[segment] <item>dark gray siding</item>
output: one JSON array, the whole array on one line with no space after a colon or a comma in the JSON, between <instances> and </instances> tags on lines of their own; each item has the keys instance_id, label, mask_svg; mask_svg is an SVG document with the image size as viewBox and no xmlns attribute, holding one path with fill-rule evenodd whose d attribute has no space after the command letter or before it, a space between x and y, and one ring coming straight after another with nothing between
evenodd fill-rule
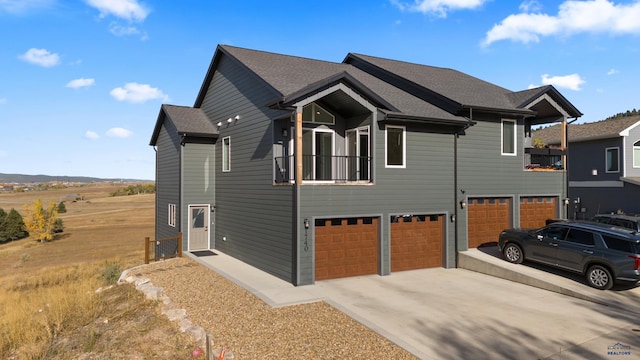
<instances>
[{"instance_id":1,"label":"dark gray siding","mask_svg":"<svg viewBox=\"0 0 640 360\"><path fill-rule=\"evenodd\" d=\"M640 203L636 200L640 198L640 186L623 182L620 187L571 187L569 193L572 200L569 206L570 211L569 218L574 219L585 220L590 218L599 213L614 213L620 211L633 214L640 214ZM574 200L580 197L580 203L576 204Z\"/></svg>"},{"instance_id":2,"label":"dark gray siding","mask_svg":"<svg viewBox=\"0 0 640 360\"><path fill-rule=\"evenodd\" d=\"M216 223L215 240L216 248L226 253L287 281L295 282L294 253L292 230L293 186L273 186L273 120L287 114L283 111L269 110L264 105L274 100L272 93L267 90L262 82L234 61L223 56L213 77L201 108L214 123L222 122L219 139L216 145L216 164L215 168L216 184L215 215ZM221 144L224 137L230 137L231 149L231 172L221 172ZM227 119L231 118L240 115L240 120L227 123Z\"/></svg>"},{"instance_id":3,"label":"dark gray siding","mask_svg":"<svg viewBox=\"0 0 640 360\"><path fill-rule=\"evenodd\" d=\"M512 225L518 226L520 221L519 214L519 196L557 196L561 199L565 197L567 182L565 171L541 172L524 170L523 144L525 139L522 119L517 122L517 133L516 156L501 155L501 119L476 118L477 123L466 131L466 135L459 137L459 163L458 196L469 197L487 197L491 196L508 197L512 199ZM466 209L460 209L458 215L459 244L461 251L467 248L467 216ZM497 239L487 239L487 241L497 241ZM561 211L558 216L565 216Z\"/></svg>"},{"instance_id":4,"label":"dark gray siding","mask_svg":"<svg viewBox=\"0 0 640 360\"><path fill-rule=\"evenodd\" d=\"M407 146L406 168L385 168L384 126L376 124L370 128L374 138L373 185L316 185L306 184L301 187L301 221L306 218L312 219L316 218L373 216L380 217L381 257L380 274L390 273L389 236L390 215L413 214L452 214L453 210L453 151L454 139L453 135L424 132L420 126L412 125L407 126L406 140ZM307 251L301 250L301 284L313 283L313 245ZM451 241L446 252L446 262L452 265L455 255L452 250L453 243ZM448 222L447 232L452 234L452 226ZM304 238L304 228L301 227L301 238Z\"/></svg>"},{"instance_id":5,"label":"dark gray siding","mask_svg":"<svg viewBox=\"0 0 640 360\"><path fill-rule=\"evenodd\" d=\"M187 234L189 229L188 210L188 205L215 205L215 145L211 144L196 144L188 143L183 146L182 154L182 173L183 193L181 208L185 209L182 221L185 243L189 241ZM215 213L210 214L209 234L216 234L215 233L214 221L215 219ZM213 237L210 235L209 244L211 249L213 246ZM189 248L187 244L185 248Z\"/></svg>"},{"instance_id":6,"label":"dark gray siding","mask_svg":"<svg viewBox=\"0 0 640 360\"><path fill-rule=\"evenodd\" d=\"M175 237L180 230L180 214L182 213L180 205L180 147L179 142L180 140L175 128L171 122L165 121L160 131L157 142L156 165L156 238L160 238ZM168 204L176 204L176 227L168 225Z\"/></svg>"},{"instance_id":7,"label":"dark gray siding","mask_svg":"<svg viewBox=\"0 0 640 360\"><path fill-rule=\"evenodd\" d=\"M605 139L586 142L579 142L571 143L569 147L569 169L571 181L618 181L623 174L622 168L623 164L622 158L623 154L622 138L613 138L611 139ZM620 171L615 173L607 173L605 166L605 148L619 147L620 155ZM597 170L597 176L592 175L592 170Z\"/></svg>"}]
</instances>

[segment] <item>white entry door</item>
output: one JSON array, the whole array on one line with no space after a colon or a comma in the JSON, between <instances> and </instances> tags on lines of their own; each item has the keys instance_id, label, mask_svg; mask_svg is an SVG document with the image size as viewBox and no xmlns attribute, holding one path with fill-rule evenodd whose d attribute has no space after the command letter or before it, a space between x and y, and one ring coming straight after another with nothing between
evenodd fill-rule
<instances>
[{"instance_id":1,"label":"white entry door","mask_svg":"<svg viewBox=\"0 0 640 360\"><path fill-rule=\"evenodd\" d=\"M209 225L210 221L209 216L210 213L208 205L189 205L189 234L188 239L189 243L188 247L190 251L197 250L205 250L209 249Z\"/></svg>"}]
</instances>

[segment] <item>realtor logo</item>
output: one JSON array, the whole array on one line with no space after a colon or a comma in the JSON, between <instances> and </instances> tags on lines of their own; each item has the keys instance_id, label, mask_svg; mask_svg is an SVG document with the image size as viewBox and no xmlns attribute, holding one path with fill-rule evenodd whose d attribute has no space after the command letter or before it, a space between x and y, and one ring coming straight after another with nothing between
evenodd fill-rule
<instances>
[{"instance_id":1,"label":"realtor logo","mask_svg":"<svg viewBox=\"0 0 640 360\"><path fill-rule=\"evenodd\" d=\"M607 355L618 356L630 356L631 354L631 346L625 345L619 342L616 343L608 347Z\"/></svg>"}]
</instances>

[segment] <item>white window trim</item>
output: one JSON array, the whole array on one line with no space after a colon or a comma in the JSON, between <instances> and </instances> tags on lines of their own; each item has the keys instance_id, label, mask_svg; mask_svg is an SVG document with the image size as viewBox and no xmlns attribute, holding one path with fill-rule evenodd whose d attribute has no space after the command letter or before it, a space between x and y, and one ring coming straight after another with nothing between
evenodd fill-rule
<instances>
[{"instance_id":1,"label":"white window trim","mask_svg":"<svg viewBox=\"0 0 640 360\"><path fill-rule=\"evenodd\" d=\"M501 141L500 145L501 155L508 156L517 156L517 120L503 119L501 121ZM512 123L514 126L513 137L513 153L505 153L504 150L505 139L504 138L504 124L507 122Z\"/></svg>"},{"instance_id":2,"label":"white window trim","mask_svg":"<svg viewBox=\"0 0 640 360\"><path fill-rule=\"evenodd\" d=\"M174 227L176 226L176 204L168 204L168 225Z\"/></svg>"},{"instance_id":3,"label":"white window trim","mask_svg":"<svg viewBox=\"0 0 640 360\"><path fill-rule=\"evenodd\" d=\"M336 137L336 133L333 129L324 127L318 127L314 128L306 127L302 128L311 132L312 144L312 155L314 156L318 155L315 153L316 145L316 133L320 132L325 133L330 133L332 138L332 142L331 157L336 156L336 143L335 139ZM335 183L335 180L303 180L304 183ZM313 168L313 177L315 178L317 175L317 170L314 163ZM335 174L336 168L335 170L332 165L332 179Z\"/></svg>"},{"instance_id":4,"label":"white window trim","mask_svg":"<svg viewBox=\"0 0 640 360\"><path fill-rule=\"evenodd\" d=\"M360 147L356 145L356 154L349 154L349 148L348 137L349 133L354 133L356 138L356 142L359 146L359 135L366 132L368 141L367 146L368 152L367 156L371 158L371 137L370 126L362 126L356 128L345 130L344 144L345 152L348 156L355 156L359 157L363 155L360 152ZM366 182L370 182L372 177L371 174L371 163L369 160L366 171L369 176L369 180L364 181ZM360 162L359 164L359 160L356 165L359 171Z\"/></svg>"},{"instance_id":5,"label":"white window trim","mask_svg":"<svg viewBox=\"0 0 640 360\"><path fill-rule=\"evenodd\" d=\"M608 173L619 173L620 171L620 148L618 147L607 147L609 148L605 148L605 172ZM617 150L617 164L618 166L617 170L613 171L608 170L609 166L608 161L608 154L609 150L615 150L613 149Z\"/></svg>"},{"instance_id":6,"label":"white window trim","mask_svg":"<svg viewBox=\"0 0 640 360\"><path fill-rule=\"evenodd\" d=\"M636 164L636 160L638 160L638 164L640 164L640 159L636 159L636 152L640 152L640 144L640 140L639 140L635 142L632 148L632 167L635 168L640 168L640 165L634 165ZM638 144L639 144L639 145L635 145Z\"/></svg>"},{"instance_id":7,"label":"white window trim","mask_svg":"<svg viewBox=\"0 0 640 360\"><path fill-rule=\"evenodd\" d=\"M406 168L407 145L406 140L406 126L392 125L385 125L385 137L384 141L385 147L385 168ZM402 129L402 142L403 147L402 151L403 151L402 157L403 157L402 161L402 165L392 165L388 164L388 151L387 146L388 142L387 135L388 134L387 130L391 128Z\"/></svg>"},{"instance_id":8,"label":"white window trim","mask_svg":"<svg viewBox=\"0 0 640 360\"><path fill-rule=\"evenodd\" d=\"M221 150L222 155L221 164L222 168L222 172L230 172L231 170L231 159L230 150L231 152L230 136L229 136L222 138L222 152ZM226 147L226 152L225 149L225 140L228 140L228 144ZM226 159L226 163L227 167L225 169L225 157Z\"/></svg>"}]
</instances>

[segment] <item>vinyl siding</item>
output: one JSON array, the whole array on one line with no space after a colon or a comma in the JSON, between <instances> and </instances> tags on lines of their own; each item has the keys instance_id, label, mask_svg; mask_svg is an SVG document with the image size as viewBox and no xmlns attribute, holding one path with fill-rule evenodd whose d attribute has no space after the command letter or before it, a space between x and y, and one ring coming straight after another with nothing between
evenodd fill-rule
<instances>
[{"instance_id":1,"label":"vinyl siding","mask_svg":"<svg viewBox=\"0 0 640 360\"><path fill-rule=\"evenodd\" d=\"M215 153L213 144L194 144L188 143L183 146L183 169L182 173L183 191L183 195L181 207L185 209L182 221L182 227L184 229L185 248L189 248L187 243L189 240L187 236L189 227L188 218L188 205L215 205ZM215 233L214 220L215 213L210 214L209 234ZM209 247L213 248L213 237L210 235L209 243Z\"/></svg>"},{"instance_id":2,"label":"vinyl siding","mask_svg":"<svg viewBox=\"0 0 640 360\"><path fill-rule=\"evenodd\" d=\"M174 237L181 231L180 222L180 217L182 210L179 203L180 199L180 151L179 138L173 125L170 121L165 121L160 131L157 142L156 165L156 239ZM176 204L176 227L168 226L168 204Z\"/></svg>"},{"instance_id":3,"label":"vinyl siding","mask_svg":"<svg viewBox=\"0 0 640 360\"><path fill-rule=\"evenodd\" d=\"M221 122L219 139L216 145L215 176L216 180L215 219L215 247L226 253L287 281L295 282L295 258L292 231L293 186L273 186L273 120L288 113L265 108L265 104L274 100L262 82L233 60L222 56L201 107L214 123ZM229 172L221 172L221 138L230 137L230 148L231 160ZM240 115L240 120L227 123L227 119Z\"/></svg>"},{"instance_id":4,"label":"vinyl siding","mask_svg":"<svg viewBox=\"0 0 640 360\"><path fill-rule=\"evenodd\" d=\"M605 139L586 142L579 142L571 143L569 149L569 166L571 181L618 181L623 175L623 153L622 138L615 138L611 139ZM620 171L615 173L606 173L605 148L618 147L620 156ZM594 169L598 171L596 177L592 173Z\"/></svg>"},{"instance_id":5,"label":"vinyl siding","mask_svg":"<svg viewBox=\"0 0 640 360\"><path fill-rule=\"evenodd\" d=\"M374 160L372 172L374 177L374 185L318 185L304 184L301 188L301 222L305 218L357 217L368 216L380 217L381 257L380 274L390 273L389 224L391 215L406 214L451 214L453 210L453 150L454 140L453 135L424 132L420 126L410 125L406 127L406 168L385 168L385 127L377 124L371 128L374 138ZM313 283L313 246L307 251L301 250L301 284ZM455 256L451 237L446 252L447 262L452 266ZM453 228L449 222L446 231L453 233ZM301 239L305 235L302 227Z\"/></svg>"},{"instance_id":6,"label":"vinyl siding","mask_svg":"<svg viewBox=\"0 0 640 360\"><path fill-rule=\"evenodd\" d=\"M512 199L512 227L520 223L519 210L519 196L555 196L561 199L566 197L566 173L562 171L550 171L540 172L524 170L524 136L523 121L518 119L516 130L517 137L516 150L516 156L506 155L501 155L501 119L479 118L476 124L467 130L466 135L459 137L459 177L458 182L459 190L458 195L464 197L507 197ZM460 249L465 250L468 242L467 225L467 209L461 209L458 213L459 239ZM558 209L560 216L564 216L562 209Z\"/></svg>"}]
</instances>

